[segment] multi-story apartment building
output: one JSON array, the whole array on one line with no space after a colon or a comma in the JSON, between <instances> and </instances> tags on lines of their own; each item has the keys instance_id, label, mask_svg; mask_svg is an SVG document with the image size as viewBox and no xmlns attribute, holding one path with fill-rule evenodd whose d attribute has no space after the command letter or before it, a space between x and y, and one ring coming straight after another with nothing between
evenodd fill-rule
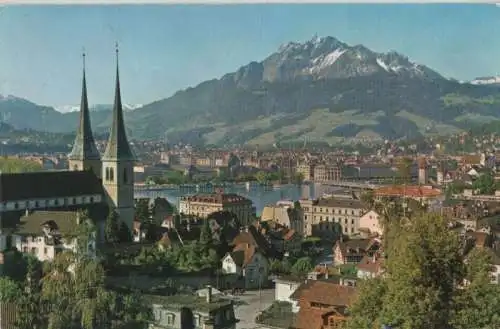
<instances>
[{"instance_id":1,"label":"multi-story apartment building","mask_svg":"<svg viewBox=\"0 0 500 329\"><path fill-rule=\"evenodd\" d=\"M179 212L186 215L194 215L203 218L205 218L212 213L220 211L227 211L235 214L242 225L248 225L253 221L256 216L256 211L252 201L242 196L232 193L228 194L222 193L213 193L209 194L199 194L181 197L179 204Z\"/></svg>"},{"instance_id":2,"label":"multi-story apartment building","mask_svg":"<svg viewBox=\"0 0 500 329\"><path fill-rule=\"evenodd\" d=\"M338 181L341 180L342 175L341 174L341 167L337 165L320 164L313 167L313 180L316 182L334 181Z\"/></svg>"},{"instance_id":3,"label":"multi-story apartment building","mask_svg":"<svg viewBox=\"0 0 500 329\"><path fill-rule=\"evenodd\" d=\"M299 200L303 211L303 223L304 227L303 231L305 236L317 236L327 238L334 238L341 234L350 236L359 234L359 224L360 218L363 214L363 208L360 200L338 199L320 199L316 200Z\"/></svg>"}]
</instances>

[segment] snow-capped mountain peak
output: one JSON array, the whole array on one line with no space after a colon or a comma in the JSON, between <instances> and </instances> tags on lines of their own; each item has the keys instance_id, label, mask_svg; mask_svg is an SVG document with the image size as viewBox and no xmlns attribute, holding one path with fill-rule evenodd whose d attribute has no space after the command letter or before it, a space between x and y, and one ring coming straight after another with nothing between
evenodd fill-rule
<instances>
[{"instance_id":1,"label":"snow-capped mountain peak","mask_svg":"<svg viewBox=\"0 0 500 329\"><path fill-rule=\"evenodd\" d=\"M67 113L79 111L80 109L80 105L62 105L64 106L60 106L54 107L56 111L63 113ZM91 111L112 110L113 106L114 105L108 104L96 104L89 106ZM124 111L130 111L134 110L143 106L142 104L122 104L122 107Z\"/></svg>"},{"instance_id":2,"label":"snow-capped mountain peak","mask_svg":"<svg viewBox=\"0 0 500 329\"><path fill-rule=\"evenodd\" d=\"M479 85L487 85L500 84L500 76L492 76L490 77L479 77L471 81L470 80L470 84Z\"/></svg>"},{"instance_id":3,"label":"snow-capped mountain peak","mask_svg":"<svg viewBox=\"0 0 500 329\"><path fill-rule=\"evenodd\" d=\"M325 79L346 78L369 75L377 73L385 73L431 79L446 79L438 73L425 66L414 63L405 56L393 51L389 51L385 53L378 53L371 50L362 45L351 46L331 36L323 37L314 36L313 38L304 42L290 42L282 46L274 53L262 62L262 75L264 81L285 81L299 78L314 79Z\"/></svg>"}]
</instances>

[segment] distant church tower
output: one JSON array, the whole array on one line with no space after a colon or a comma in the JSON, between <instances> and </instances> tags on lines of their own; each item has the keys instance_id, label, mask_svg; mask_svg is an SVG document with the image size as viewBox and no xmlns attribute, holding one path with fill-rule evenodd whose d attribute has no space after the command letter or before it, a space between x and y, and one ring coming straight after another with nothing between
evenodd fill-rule
<instances>
[{"instance_id":1,"label":"distant church tower","mask_svg":"<svg viewBox=\"0 0 500 329\"><path fill-rule=\"evenodd\" d=\"M107 146L102 158L102 169L103 185L108 197L108 203L110 207L115 209L120 216L120 220L126 224L131 231L132 229L135 209L134 208L134 174L133 169L135 160L135 156L130 147L126 134L124 123L120 88L118 54L118 44L116 47L116 82L112 124Z\"/></svg>"},{"instance_id":2,"label":"distant church tower","mask_svg":"<svg viewBox=\"0 0 500 329\"><path fill-rule=\"evenodd\" d=\"M95 143L91 127L89 109L87 95L87 91L85 69L85 52L83 55L83 76L79 124L76 136L71 153L68 156L70 170L75 171L91 170L99 177L101 177L101 162L100 155Z\"/></svg>"}]
</instances>

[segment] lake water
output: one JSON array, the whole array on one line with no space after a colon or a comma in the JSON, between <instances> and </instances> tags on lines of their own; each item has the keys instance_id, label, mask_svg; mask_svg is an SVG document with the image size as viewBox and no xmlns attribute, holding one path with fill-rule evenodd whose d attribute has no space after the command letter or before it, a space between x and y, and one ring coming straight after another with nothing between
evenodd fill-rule
<instances>
[{"instance_id":1,"label":"lake water","mask_svg":"<svg viewBox=\"0 0 500 329\"><path fill-rule=\"evenodd\" d=\"M256 208L257 215L259 216L264 206L275 203L282 200L290 200L294 201L303 198L315 198L319 196L320 188L316 185L304 185L300 186L296 185L284 185L272 187L262 186L251 186L248 190L244 184L224 188L224 193L235 193L245 197L251 200ZM149 191L136 191L135 195L136 198L145 197L152 198L159 197L163 197L176 206L179 207L179 201L181 196L202 193L208 193L214 190L201 191L197 192L195 188L190 189L175 190L171 189Z\"/></svg>"}]
</instances>

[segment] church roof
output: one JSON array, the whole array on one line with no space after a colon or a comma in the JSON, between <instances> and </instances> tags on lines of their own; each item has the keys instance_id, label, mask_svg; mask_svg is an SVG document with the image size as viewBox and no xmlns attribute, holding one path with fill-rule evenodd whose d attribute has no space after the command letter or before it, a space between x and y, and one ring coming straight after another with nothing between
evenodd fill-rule
<instances>
[{"instance_id":1,"label":"church roof","mask_svg":"<svg viewBox=\"0 0 500 329\"><path fill-rule=\"evenodd\" d=\"M136 158L131 148L127 138L126 133L123 116L123 111L121 97L119 74L118 55L118 48L116 51L117 57L116 76L115 97L113 109L113 114L111 130L105 152L104 151L103 160L108 161L124 160L127 161L135 161Z\"/></svg>"},{"instance_id":2,"label":"church roof","mask_svg":"<svg viewBox=\"0 0 500 329\"><path fill-rule=\"evenodd\" d=\"M104 194L103 188L100 180L92 171L55 171L45 172L18 173L0 174L0 202L33 199L41 199L61 197L71 197L96 194Z\"/></svg>"},{"instance_id":3,"label":"church roof","mask_svg":"<svg viewBox=\"0 0 500 329\"><path fill-rule=\"evenodd\" d=\"M71 160L100 160L100 155L95 143L91 127L89 107L88 102L86 81L85 68L85 54L83 54L83 58L84 62L83 69L82 92L81 99L79 123L75 139L72 150L68 157Z\"/></svg>"}]
</instances>

